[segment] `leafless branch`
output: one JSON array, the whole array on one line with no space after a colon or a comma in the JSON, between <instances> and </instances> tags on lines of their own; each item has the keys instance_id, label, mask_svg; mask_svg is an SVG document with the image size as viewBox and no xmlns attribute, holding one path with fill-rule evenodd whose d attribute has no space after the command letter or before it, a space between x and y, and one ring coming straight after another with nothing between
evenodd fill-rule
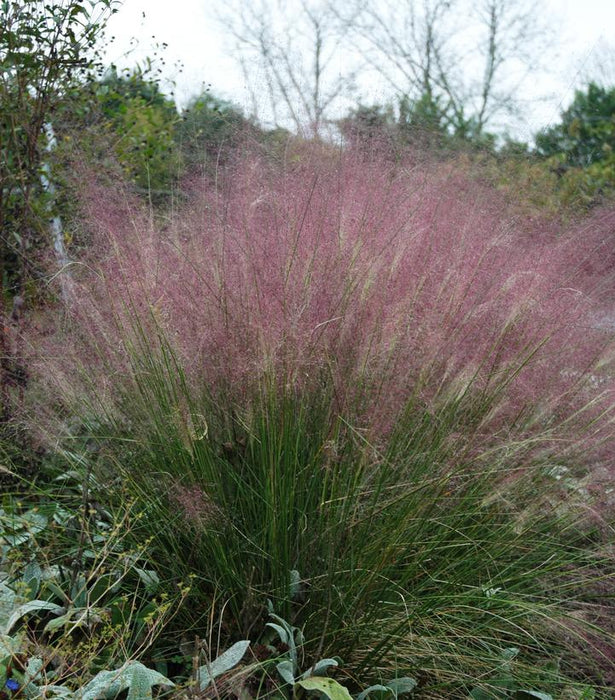
<instances>
[{"instance_id":1,"label":"leafless branch","mask_svg":"<svg viewBox=\"0 0 615 700\"><path fill-rule=\"evenodd\" d=\"M253 96L253 109L260 118L265 110L276 125L285 125L290 122L297 131L319 136L328 112L344 94L353 78L352 66L348 66L337 76L334 71L335 59L343 48L344 30L329 0L262 0L249 4L241 0L230 0L219 19L234 41L234 48ZM265 92L254 85L261 75L265 77ZM266 92L266 110L263 109L263 99L257 99Z\"/></svg>"}]
</instances>

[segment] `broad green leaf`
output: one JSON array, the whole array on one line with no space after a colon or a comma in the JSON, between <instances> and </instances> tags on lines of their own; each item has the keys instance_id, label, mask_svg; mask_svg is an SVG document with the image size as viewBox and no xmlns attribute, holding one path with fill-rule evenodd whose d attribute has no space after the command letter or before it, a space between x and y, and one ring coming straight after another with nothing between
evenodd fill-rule
<instances>
[{"instance_id":1,"label":"broad green leaf","mask_svg":"<svg viewBox=\"0 0 615 700\"><path fill-rule=\"evenodd\" d=\"M295 682L294 667L292 661L288 660L285 660L277 664L276 668L281 678L288 684L292 686Z\"/></svg>"},{"instance_id":2,"label":"broad green leaf","mask_svg":"<svg viewBox=\"0 0 615 700\"><path fill-rule=\"evenodd\" d=\"M38 698L42 696L37 681L41 680L41 672L44 666L44 663L40 657L32 657L28 662L22 678L20 678L21 684L20 682L21 687L19 692L20 696L27 698Z\"/></svg>"},{"instance_id":3,"label":"broad green leaf","mask_svg":"<svg viewBox=\"0 0 615 700\"><path fill-rule=\"evenodd\" d=\"M292 639L292 635L285 629L280 625L273 623L266 623L266 627L270 627L276 631L279 637L281 642L289 647Z\"/></svg>"},{"instance_id":4,"label":"broad green leaf","mask_svg":"<svg viewBox=\"0 0 615 700\"><path fill-rule=\"evenodd\" d=\"M30 590L30 596L34 597L38 594L43 574L40 565L35 561L31 561L25 566L22 576L22 581Z\"/></svg>"},{"instance_id":5,"label":"broad green leaf","mask_svg":"<svg viewBox=\"0 0 615 700\"><path fill-rule=\"evenodd\" d=\"M300 629L292 626L285 620L279 616L275 614L270 610L269 616L280 624L270 623L265 624L277 631L281 641L289 647L289 655L295 667L297 666L297 646L301 646L304 642L304 638Z\"/></svg>"},{"instance_id":6,"label":"broad green leaf","mask_svg":"<svg viewBox=\"0 0 615 700\"><path fill-rule=\"evenodd\" d=\"M24 683L35 681L39 676L44 665L43 660L39 657L33 657L29 659L26 667L24 677Z\"/></svg>"},{"instance_id":7,"label":"broad green leaf","mask_svg":"<svg viewBox=\"0 0 615 700\"><path fill-rule=\"evenodd\" d=\"M12 547L16 547L28 541L31 537L30 533L25 533L23 534L12 534L3 536L4 540Z\"/></svg>"},{"instance_id":8,"label":"broad green leaf","mask_svg":"<svg viewBox=\"0 0 615 700\"><path fill-rule=\"evenodd\" d=\"M89 599L94 603L99 603L107 596L111 593L116 593L119 589L118 581L121 581L121 573L113 569L110 573L99 576L93 585L89 589Z\"/></svg>"},{"instance_id":9,"label":"broad green leaf","mask_svg":"<svg viewBox=\"0 0 615 700\"><path fill-rule=\"evenodd\" d=\"M339 683L333 679L325 677L314 677L296 682L295 688L299 686L307 691L315 691L321 693L331 700L352 700L352 697L347 689Z\"/></svg>"},{"instance_id":10,"label":"broad green leaf","mask_svg":"<svg viewBox=\"0 0 615 700\"><path fill-rule=\"evenodd\" d=\"M43 660L39 657L34 657L29 659L28 663L25 670L21 687L20 694L28 698L34 698L41 697L40 689L36 682L41 680L41 672L44 666Z\"/></svg>"},{"instance_id":11,"label":"broad green leaf","mask_svg":"<svg viewBox=\"0 0 615 700\"><path fill-rule=\"evenodd\" d=\"M5 633L9 634L14 625L23 617L28 614L36 612L51 612L59 615L64 612L65 609L61 606L47 601L35 600L23 604L13 611L8 620L5 629Z\"/></svg>"},{"instance_id":12,"label":"broad green leaf","mask_svg":"<svg viewBox=\"0 0 615 700\"><path fill-rule=\"evenodd\" d=\"M312 676L319 676L325 674L328 670L330 668L339 666L339 660L334 658L326 658L319 661L312 667L302 674L301 678L304 679L308 678Z\"/></svg>"},{"instance_id":13,"label":"broad green leaf","mask_svg":"<svg viewBox=\"0 0 615 700\"><path fill-rule=\"evenodd\" d=\"M71 602L70 597L62 589L54 580L47 580L43 586L50 591L59 598L68 606Z\"/></svg>"},{"instance_id":14,"label":"broad green leaf","mask_svg":"<svg viewBox=\"0 0 615 700\"><path fill-rule=\"evenodd\" d=\"M55 511L53 515L53 520L57 523L61 525L66 525L69 520L73 517L72 513L64 508L58 507Z\"/></svg>"},{"instance_id":15,"label":"broad green leaf","mask_svg":"<svg viewBox=\"0 0 615 700\"><path fill-rule=\"evenodd\" d=\"M76 695L81 700L97 700L101 698L113 698L123 690L129 689L128 700L146 700L152 697L151 688L155 685L163 685L174 686L173 682L155 670L149 669L139 662L131 661L119 669L112 671L101 671L83 688Z\"/></svg>"},{"instance_id":16,"label":"broad green leaf","mask_svg":"<svg viewBox=\"0 0 615 700\"><path fill-rule=\"evenodd\" d=\"M297 629L292 626L285 620L281 617L270 611L269 616L279 623L287 632L289 634L292 636L293 631Z\"/></svg>"},{"instance_id":17,"label":"broad green leaf","mask_svg":"<svg viewBox=\"0 0 615 700\"><path fill-rule=\"evenodd\" d=\"M75 580L70 593L73 605L78 608L84 608L87 604L87 585L85 577L83 574L79 574Z\"/></svg>"},{"instance_id":18,"label":"broad green leaf","mask_svg":"<svg viewBox=\"0 0 615 700\"><path fill-rule=\"evenodd\" d=\"M65 686L63 685L42 685L38 687L39 696L44 698L53 697L71 699L75 698L74 692Z\"/></svg>"},{"instance_id":19,"label":"broad green leaf","mask_svg":"<svg viewBox=\"0 0 615 700\"><path fill-rule=\"evenodd\" d=\"M356 700L364 700L367 698L381 700L387 700L390 698L395 698L394 692L389 688L383 685L377 684L369 687L363 691L357 696Z\"/></svg>"},{"instance_id":20,"label":"broad green leaf","mask_svg":"<svg viewBox=\"0 0 615 700\"><path fill-rule=\"evenodd\" d=\"M10 618L11 613L15 608L16 595L13 590L0 581L0 629L4 629Z\"/></svg>"},{"instance_id":21,"label":"broad green leaf","mask_svg":"<svg viewBox=\"0 0 615 700\"><path fill-rule=\"evenodd\" d=\"M93 625L100 622L106 610L99 608L89 607L91 608L81 608L73 609L66 614L55 618L49 621L44 628L46 632L53 632L65 626L70 625L74 628Z\"/></svg>"},{"instance_id":22,"label":"broad green leaf","mask_svg":"<svg viewBox=\"0 0 615 700\"><path fill-rule=\"evenodd\" d=\"M22 518L31 533L36 534L45 529L48 523L48 518L38 511L30 510L25 513Z\"/></svg>"},{"instance_id":23,"label":"broad green leaf","mask_svg":"<svg viewBox=\"0 0 615 700\"><path fill-rule=\"evenodd\" d=\"M290 646L296 647L298 646L300 647L305 644L305 638L301 629L295 627L291 629L293 629L294 633L293 645Z\"/></svg>"},{"instance_id":24,"label":"broad green leaf","mask_svg":"<svg viewBox=\"0 0 615 700\"><path fill-rule=\"evenodd\" d=\"M121 692L126 686L122 684L121 674L123 670L119 669L114 671L101 671L88 683L79 691L78 696L82 700L97 700L100 698L113 698Z\"/></svg>"},{"instance_id":25,"label":"broad green leaf","mask_svg":"<svg viewBox=\"0 0 615 700\"><path fill-rule=\"evenodd\" d=\"M10 659L20 651L22 644L22 640L18 637L13 637L6 635L0 635L0 659Z\"/></svg>"},{"instance_id":26,"label":"broad green leaf","mask_svg":"<svg viewBox=\"0 0 615 700\"><path fill-rule=\"evenodd\" d=\"M243 640L236 643L231 647L207 665L201 666L198 670L198 677L200 680L200 689L203 690L208 686L211 680L228 671L235 667L241 661L247 650L250 644L250 640Z\"/></svg>"},{"instance_id":27,"label":"broad green leaf","mask_svg":"<svg viewBox=\"0 0 615 700\"><path fill-rule=\"evenodd\" d=\"M147 668L141 664L132 664L126 672L126 676L129 689L127 700L143 700L152 698L152 685L165 685L166 678L156 671Z\"/></svg>"},{"instance_id":28,"label":"broad green leaf","mask_svg":"<svg viewBox=\"0 0 615 700\"><path fill-rule=\"evenodd\" d=\"M386 687L392 690L396 698L402 695L412 693L416 688L418 684L416 680L410 677L400 677L389 681L386 683Z\"/></svg>"},{"instance_id":29,"label":"broad green leaf","mask_svg":"<svg viewBox=\"0 0 615 700\"><path fill-rule=\"evenodd\" d=\"M159 586L160 582L159 578L155 571L136 568L134 570L138 575L141 580L145 586L146 590L151 594L155 593Z\"/></svg>"}]
</instances>

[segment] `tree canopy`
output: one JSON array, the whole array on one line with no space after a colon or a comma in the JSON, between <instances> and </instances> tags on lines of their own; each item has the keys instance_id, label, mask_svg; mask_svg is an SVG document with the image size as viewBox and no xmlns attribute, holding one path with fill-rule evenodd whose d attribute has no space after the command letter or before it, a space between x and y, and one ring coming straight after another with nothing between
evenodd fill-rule
<instances>
[{"instance_id":1,"label":"tree canopy","mask_svg":"<svg viewBox=\"0 0 615 700\"><path fill-rule=\"evenodd\" d=\"M579 167L587 167L596 163L613 160L615 144L615 88L604 88L593 82L588 85L587 90L577 90L573 102L562 114L560 123L544 130L536 136L537 153L544 156L564 155L568 165Z\"/></svg>"}]
</instances>

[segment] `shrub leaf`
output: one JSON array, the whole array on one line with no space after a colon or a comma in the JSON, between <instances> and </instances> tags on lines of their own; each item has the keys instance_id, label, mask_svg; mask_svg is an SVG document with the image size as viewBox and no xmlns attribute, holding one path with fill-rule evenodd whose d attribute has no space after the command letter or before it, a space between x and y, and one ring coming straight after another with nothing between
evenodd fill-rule
<instances>
[{"instance_id":1,"label":"shrub leaf","mask_svg":"<svg viewBox=\"0 0 615 700\"><path fill-rule=\"evenodd\" d=\"M304 679L314 676L320 676L327 672L330 667L339 667L339 660L334 658L326 658L320 660L312 667L302 674L301 678Z\"/></svg>"},{"instance_id":2,"label":"shrub leaf","mask_svg":"<svg viewBox=\"0 0 615 700\"><path fill-rule=\"evenodd\" d=\"M317 677L315 676L304 680L298 681L295 687L299 686L307 691L316 691L321 693L331 700L352 700L352 697L347 689L339 683L333 679L325 677Z\"/></svg>"},{"instance_id":3,"label":"shrub leaf","mask_svg":"<svg viewBox=\"0 0 615 700\"><path fill-rule=\"evenodd\" d=\"M201 666L198 670L200 681L200 689L203 690L208 686L211 680L228 671L235 667L241 661L247 650L250 644L250 640L243 640L236 643L209 664Z\"/></svg>"},{"instance_id":4,"label":"shrub leaf","mask_svg":"<svg viewBox=\"0 0 615 700\"><path fill-rule=\"evenodd\" d=\"M28 614L34 612L48 611L56 614L60 614L64 612L64 607L48 601L34 600L24 604L15 609L9 618L6 625L5 632L8 635L17 622L23 617Z\"/></svg>"},{"instance_id":5,"label":"shrub leaf","mask_svg":"<svg viewBox=\"0 0 615 700\"><path fill-rule=\"evenodd\" d=\"M97 700L97 698L113 698L123 690L129 689L127 700L146 700L152 697L152 692L151 688L155 685L163 685L174 686L173 682L157 671L149 669L139 662L131 661L119 669L111 671L101 671L81 690L78 696L81 700Z\"/></svg>"}]
</instances>

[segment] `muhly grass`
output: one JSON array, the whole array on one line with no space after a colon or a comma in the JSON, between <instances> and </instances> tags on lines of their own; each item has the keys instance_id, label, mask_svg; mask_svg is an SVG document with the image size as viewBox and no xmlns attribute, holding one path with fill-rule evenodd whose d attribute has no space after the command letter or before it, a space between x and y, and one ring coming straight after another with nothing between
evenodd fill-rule
<instances>
[{"instance_id":1,"label":"muhly grass","mask_svg":"<svg viewBox=\"0 0 615 700\"><path fill-rule=\"evenodd\" d=\"M283 617L304 629L306 659L339 654L358 683L396 674L417 676L424 696L444 697L499 682L505 649L518 648L513 672L525 686L557 691L592 667L612 665L612 650L586 622L592 605L579 599L591 581L604 580L607 560L588 548L588 515L608 531L608 517L583 500L572 506L554 475L559 467L586 473L613 460L610 304L614 291L613 212L603 212L576 229L556 234L549 223L519 221L504 212L498 195L441 168L414 168L308 148L285 165L248 155L215 182L193 183L189 205L158 226L123 195L100 188L91 176L84 187L84 210L92 232L92 248L74 275L64 328L38 341L40 382L69 416L79 415L84 430L106 437L97 469L108 479L123 479L146 507L139 533L155 536L157 563L168 574L195 576L191 603L178 618L200 635L214 624L219 639L258 638L266 621L266 600ZM39 414L39 425L57 426L57 417Z\"/></svg>"}]
</instances>

